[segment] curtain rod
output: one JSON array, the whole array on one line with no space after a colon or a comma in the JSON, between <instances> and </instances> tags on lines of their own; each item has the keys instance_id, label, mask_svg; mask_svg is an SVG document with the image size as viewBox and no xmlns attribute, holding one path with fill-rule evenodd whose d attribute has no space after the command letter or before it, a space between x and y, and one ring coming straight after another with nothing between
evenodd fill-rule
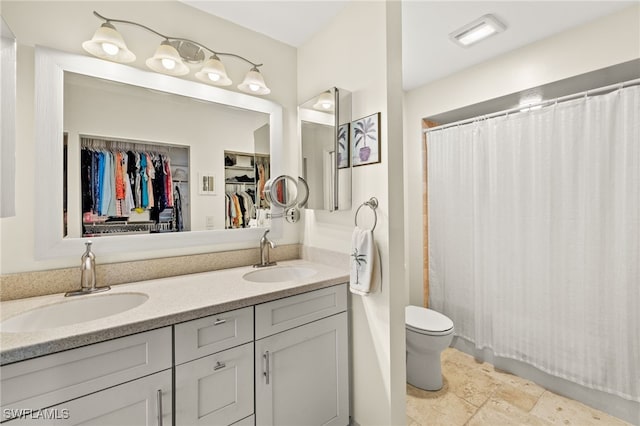
<instances>
[{"instance_id":1,"label":"curtain rod","mask_svg":"<svg viewBox=\"0 0 640 426\"><path fill-rule=\"evenodd\" d=\"M519 112L522 110L527 110L535 107L548 105L579 98L604 92L611 91L640 84L640 78L631 80L581 92L560 97L553 99L541 101L500 111L454 122L422 130L424 134L434 131L443 130L447 128L468 124L473 122L510 114L514 112Z\"/></svg>"}]
</instances>

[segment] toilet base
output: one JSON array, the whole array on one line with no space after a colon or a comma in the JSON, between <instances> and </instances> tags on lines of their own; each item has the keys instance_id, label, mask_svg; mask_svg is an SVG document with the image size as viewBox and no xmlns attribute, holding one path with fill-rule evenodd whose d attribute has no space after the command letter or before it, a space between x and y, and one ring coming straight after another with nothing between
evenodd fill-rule
<instances>
[{"instance_id":1,"label":"toilet base","mask_svg":"<svg viewBox=\"0 0 640 426\"><path fill-rule=\"evenodd\" d=\"M429 391L439 391L443 386L443 382L441 368L440 352L412 354L411 352L407 352L407 383L418 388Z\"/></svg>"}]
</instances>

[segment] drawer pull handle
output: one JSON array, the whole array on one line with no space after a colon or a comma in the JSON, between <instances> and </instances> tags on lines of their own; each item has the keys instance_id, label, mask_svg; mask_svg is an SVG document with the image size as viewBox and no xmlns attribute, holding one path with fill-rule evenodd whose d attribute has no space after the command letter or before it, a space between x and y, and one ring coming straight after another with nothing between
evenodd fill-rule
<instances>
[{"instance_id":1,"label":"drawer pull handle","mask_svg":"<svg viewBox=\"0 0 640 426\"><path fill-rule=\"evenodd\" d=\"M266 367L264 372L263 373L266 379L266 385L269 385L270 379L270 372L269 351L266 351L263 355L263 357L265 360Z\"/></svg>"},{"instance_id":2,"label":"drawer pull handle","mask_svg":"<svg viewBox=\"0 0 640 426\"><path fill-rule=\"evenodd\" d=\"M159 426L163 426L163 418L162 397L162 390L158 388L157 393L157 425Z\"/></svg>"},{"instance_id":3,"label":"drawer pull handle","mask_svg":"<svg viewBox=\"0 0 640 426\"><path fill-rule=\"evenodd\" d=\"M218 361L214 367L214 371L222 369L226 367L226 364Z\"/></svg>"},{"instance_id":4,"label":"drawer pull handle","mask_svg":"<svg viewBox=\"0 0 640 426\"><path fill-rule=\"evenodd\" d=\"M226 323L226 319L216 319L216 320L213 325L215 326L220 325Z\"/></svg>"}]
</instances>

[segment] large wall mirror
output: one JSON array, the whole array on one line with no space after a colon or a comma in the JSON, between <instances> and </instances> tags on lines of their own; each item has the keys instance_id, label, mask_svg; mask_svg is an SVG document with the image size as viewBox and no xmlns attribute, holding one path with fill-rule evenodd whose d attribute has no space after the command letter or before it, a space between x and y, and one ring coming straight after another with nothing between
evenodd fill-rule
<instances>
[{"instance_id":1,"label":"large wall mirror","mask_svg":"<svg viewBox=\"0 0 640 426\"><path fill-rule=\"evenodd\" d=\"M351 92L333 87L318 95L299 106L299 113L301 142L301 174L309 186L309 197L305 207L310 209L334 211L351 209L352 190L351 186L350 141L351 105Z\"/></svg>"},{"instance_id":2,"label":"large wall mirror","mask_svg":"<svg viewBox=\"0 0 640 426\"><path fill-rule=\"evenodd\" d=\"M183 247L258 240L266 225L277 236L281 234L281 224L276 221L259 221L255 219L279 212L260 199L260 188L269 177L281 170L282 146L282 108L271 101L96 59L38 47L36 53L36 180L48 185L36 185L36 195L40 205L46 206L36 220L36 255L40 258L67 256L80 253L84 238L91 237L97 250L103 253ZM99 196L105 185L98 163L119 164L110 184L121 185L116 177L123 176L126 183L128 166L130 188L126 187L109 203ZM148 167L149 183L146 176L137 181L131 170L141 170ZM229 205L245 207L243 216L230 215ZM151 185L151 176L163 186Z\"/></svg>"}]
</instances>

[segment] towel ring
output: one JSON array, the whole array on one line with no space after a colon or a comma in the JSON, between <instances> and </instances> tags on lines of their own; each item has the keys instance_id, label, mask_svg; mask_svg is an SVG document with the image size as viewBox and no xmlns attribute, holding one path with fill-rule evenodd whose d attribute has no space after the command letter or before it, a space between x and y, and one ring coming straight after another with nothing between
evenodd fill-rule
<instances>
[{"instance_id":1,"label":"towel ring","mask_svg":"<svg viewBox=\"0 0 640 426\"><path fill-rule=\"evenodd\" d=\"M363 206L366 206L371 208L374 214L374 223L372 229L371 227L371 231L374 231L377 224L377 215L376 210L378 206L378 202L377 198L373 197L368 200L368 201L364 202L360 205L356 211L354 220L355 224L355 226L358 226L357 220L358 216L358 214Z\"/></svg>"}]
</instances>

